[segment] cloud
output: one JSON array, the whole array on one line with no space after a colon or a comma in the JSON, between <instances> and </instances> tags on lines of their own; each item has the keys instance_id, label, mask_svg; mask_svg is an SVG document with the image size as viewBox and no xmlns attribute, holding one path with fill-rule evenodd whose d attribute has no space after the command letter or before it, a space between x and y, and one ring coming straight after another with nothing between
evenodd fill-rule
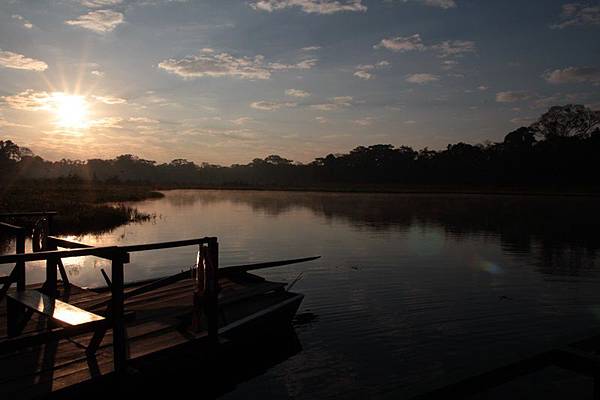
<instances>
[{"instance_id":1,"label":"cloud","mask_svg":"<svg viewBox=\"0 0 600 400\"><path fill-rule=\"evenodd\" d=\"M510 119L509 123L510 122L517 125L523 126L527 126L532 124L537 119L534 117L516 117L511 119Z\"/></svg>"},{"instance_id":2,"label":"cloud","mask_svg":"<svg viewBox=\"0 0 600 400\"><path fill-rule=\"evenodd\" d=\"M551 29L562 29L574 26L589 26L600 25L600 5L588 5L580 3L567 3L562 6L561 21L563 22L551 25Z\"/></svg>"},{"instance_id":3,"label":"cloud","mask_svg":"<svg viewBox=\"0 0 600 400\"><path fill-rule=\"evenodd\" d=\"M15 14L11 16L12 18L21 22L22 22L24 28L31 29L33 28L33 24L29 21L20 15L16 14Z\"/></svg>"},{"instance_id":4,"label":"cloud","mask_svg":"<svg viewBox=\"0 0 600 400\"><path fill-rule=\"evenodd\" d=\"M279 109L285 107L296 107L298 103L290 102L282 102L262 101L251 102L250 107L258 110L267 111L271 111Z\"/></svg>"},{"instance_id":5,"label":"cloud","mask_svg":"<svg viewBox=\"0 0 600 400\"><path fill-rule=\"evenodd\" d=\"M130 122L138 123L143 124L157 124L161 121L158 121L158 120L146 117L131 117L127 120Z\"/></svg>"},{"instance_id":6,"label":"cloud","mask_svg":"<svg viewBox=\"0 0 600 400\"><path fill-rule=\"evenodd\" d=\"M9 51L4 51L0 48L0 66L7 68L27 70L34 71L44 71L49 67L45 62L35 59L26 57L23 55Z\"/></svg>"},{"instance_id":7,"label":"cloud","mask_svg":"<svg viewBox=\"0 0 600 400\"><path fill-rule=\"evenodd\" d=\"M509 103L527 100L531 98L531 94L526 91L506 91L502 92L498 92L496 95L496 101L502 103Z\"/></svg>"},{"instance_id":8,"label":"cloud","mask_svg":"<svg viewBox=\"0 0 600 400\"><path fill-rule=\"evenodd\" d=\"M97 70L92 70L91 73L93 75L101 78L105 76L105 73L103 71Z\"/></svg>"},{"instance_id":9,"label":"cloud","mask_svg":"<svg viewBox=\"0 0 600 400\"><path fill-rule=\"evenodd\" d=\"M299 62L295 64L270 63L269 62L268 67L272 70L280 70L303 69L310 69L315 66L318 60L316 59L310 59L304 60Z\"/></svg>"},{"instance_id":10,"label":"cloud","mask_svg":"<svg viewBox=\"0 0 600 400\"><path fill-rule=\"evenodd\" d=\"M439 80L439 76L433 74L425 73L419 73L415 74L412 74L407 76L406 81L410 83L423 84L432 82L437 81Z\"/></svg>"},{"instance_id":11,"label":"cloud","mask_svg":"<svg viewBox=\"0 0 600 400\"><path fill-rule=\"evenodd\" d=\"M256 10L271 12L287 8L296 7L300 8L304 13L329 14L333 14L339 12L367 12L367 7L362 4L362 0L344 0L340 1L336 0L255 0L249 3L251 7Z\"/></svg>"},{"instance_id":12,"label":"cloud","mask_svg":"<svg viewBox=\"0 0 600 400\"><path fill-rule=\"evenodd\" d=\"M316 119L315 120L320 123L323 124L327 123L329 122L327 118L322 116L318 116L314 118Z\"/></svg>"},{"instance_id":13,"label":"cloud","mask_svg":"<svg viewBox=\"0 0 600 400\"><path fill-rule=\"evenodd\" d=\"M81 0L81 5L85 7L92 8L100 8L113 6L121 4L124 0Z\"/></svg>"},{"instance_id":14,"label":"cloud","mask_svg":"<svg viewBox=\"0 0 600 400\"><path fill-rule=\"evenodd\" d=\"M438 56L443 58L453 56L460 56L466 53L471 53L476 51L476 47L474 41L466 41L457 40L453 41L445 41L435 45L431 46L431 49L438 52Z\"/></svg>"},{"instance_id":15,"label":"cloud","mask_svg":"<svg viewBox=\"0 0 600 400\"><path fill-rule=\"evenodd\" d=\"M253 121L253 118L249 117L241 117L231 120L232 123L236 125L240 126Z\"/></svg>"},{"instance_id":16,"label":"cloud","mask_svg":"<svg viewBox=\"0 0 600 400\"><path fill-rule=\"evenodd\" d=\"M489 87L484 85L481 85L480 87L479 85L477 89L481 91L485 91L489 89Z\"/></svg>"},{"instance_id":17,"label":"cloud","mask_svg":"<svg viewBox=\"0 0 600 400\"><path fill-rule=\"evenodd\" d=\"M577 83L591 83L595 85L600 85L600 68L594 67L569 67L562 69L558 69L546 72L542 77L548 82L554 84Z\"/></svg>"},{"instance_id":18,"label":"cloud","mask_svg":"<svg viewBox=\"0 0 600 400\"><path fill-rule=\"evenodd\" d=\"M457 61L453 60L445 60L443 61L442 62L442 69L446 70L450 70L452 69L459 64Z\"/></svg>"},{"instance_id":19,"label":"cloud","mask_svg":"<svg viewBox=\"0 0 600 400\"><path fill-rule=\"evenodd\" d=\"M16 123L14 123L5 119L1 116L0 117L0 127L9 128L18 128L16 127L23 128L28 128L32 126Z\"/></svg>"},{"instance_id":20,"label":"cloud","mask_svg":"<svg viewBox=\"0 0 600 400\"><path fill-rule=\"evenodd\" d=\"M4 96L0 97L9 107L14 109L30 111L49 110L51 107L51 95L44 91L38 92L31 89L25 91L11 96Z\"/></svg>"},{"instance_id":21,"label":"cloud","mask_svg":"<svg viewBox=\"0 0 600 400\"><path fill-rule=\"evenodd\" d=\"M128 101L125 99L112 96L93 96L96 100L102 103L110 105L120 104L124 104Z\"/></svg>"},{"instance_id":22,"label":"cloud","mask_svg":"<svg viewBox=\"0 0 600 400\"><path fill-rule=\"evenodd\" d=\"M88 127L99 128L121 128L123 127L119 123L123 122L123 118L119 117L105 117L98 119L89 121L88 126Z\"/></svg>"},{"instance_id":23,"label":"cloud","mask_svg":"<svg viewBox=\"0 0 600 400\"><path fill-rule=\"evenodd\" d=\"M427 6L436 7L444 9L454 8L457 7L456 2L453 0L403 0L403 2L413 1L418 2L422 4Z\"/></svg>"},{"instance_id":24,"label":"cloud","mask_svg":"<svg viewBox=\"0 0 600 400\"><path fill-rule=\"evenodd\" d=\"M307 46L309 47L304 47L300 50L305 51L315 51L321 49L321 46Z\"/></svg>"},{"instance_id":25,"label":"cloud","mask_svg":"<svg viewBox=\"0 0 600 400\"><path fill-rule=\"evenodd\" d=\"M316 104L310 106L311 109L322 111L332 111L351 106L353 101L353 97L349 96L336 96L338 97L329 98L330 102L326 103Z\"/></svg>"},{"instance_id":26,"label":"cloud","mask_svg":"<svg viewBox=\"0 0 600 400\"><path fill-rule=\"evenodd\" d=\"M374 76L370 73L365 70L359 70L355 72L354 71L353 75L361 79L368 80L372 79Z\"/></svg>"},{"instance_id":27,"label":"cloud","mask_svg":"<svg viewBox=\"0 0 600 400\"><path fill-rule=\"evenodd\" d=\"M294 97L302 98L309 97L311 94L309 92L297 89L287 89L285 92L286 95Z\"/></svg>"},{"instance_id":28,"label":"cloud","mask_svg":"<svg viewBox=\"0 0 600 400\"><path fill-rule=\"evenodd\" d=\"M265 63L264 57L261 54L254 57L236 57L227 53L216 53L211 49L203 49L200 54L192 56L188 56L181 59L168 59L159 63L158 67L166 71L180 76L185 78L206 77L233 77L243 79L254 79L263 80L270 79L272 71L299 69L310 69L317 63L316 59L303 60L295 64L269 63Z\"/></svg>"},{"instance_id":29,"label":"cloud","mask_svg":"<svg viewBox=\"0 0 600 400\"><path fill-rule=\"evenodd\" d=\"M392 38L386 38L382 39L379 43L373 46L375 49L384 48L395 52L399 52L416 51L414 50L423 51L426 49L419 34L413 34L415 35L405 37L399 36Z\"/></svg>"},{"instance_id":30,"label":"cloud","mask_svg":"<svg viewBox=\"0 0 600 400\"><path fill-rule=\"evenodd\" d=\"M422 51L429 50L436 52L439 57L443 58L455 56L461 56L466 53L471 53L476 52L476 47L475 42L462 40L446 41L431 45L425 45L420 35L418 33L411 36L400 36L382 39L379 43L373 46L376 49L384 48L396 52Z\"/></svg>"},{"instance_id":31,"label":"cloud","mask_svg":"<svg viewBox=\"0 0 600 400\"><path fill-rule=\"evenodd\" d=\"M372 125L372 124L375 119L376 118L370 117L366 117L358 119L352 121L352 123L353 123L360 126L368 126Z\"/></svg>"},{"instance_id":32,"label":"cloud","mask_svg":"<svg viewBox=\"0 0 600 400\"><path fill-rule=\"evenodd\" d=\"M78 26L99 33L105 33L113 31L117 26L124 22L124 16L122 13L110 10L96 10L80 16L77 19L64 21L66 25Z\"/></svg>"},{"instance_id":33,"label":"cloud","mask_svg":"<svg viewBox=\"0 0 600 400\"><path fill-rule=\"evenodd\" d=\"M370 71L381 68L389 66L391 64L387 61L383 60L378 62L375 64L370 64L358 65L355 67L356 71L352 74L361 79L368 80L372 79L376 76Z\"/></svg>"}]
</instances>

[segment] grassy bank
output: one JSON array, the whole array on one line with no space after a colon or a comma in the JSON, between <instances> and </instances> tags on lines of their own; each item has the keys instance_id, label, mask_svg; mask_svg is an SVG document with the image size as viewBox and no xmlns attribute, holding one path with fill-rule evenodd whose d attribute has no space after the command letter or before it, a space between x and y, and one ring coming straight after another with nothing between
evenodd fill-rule
<instances>
[{"instance_id":1,"label":"grassy bank","mask_svg":"<svg viewBox=\"0 0 600 400\"><path fill-rule=\"evenodd\" d=\"M2 185L0 192L0 212L49 211L57 211L59 215L55 218L54 227L56 233L69 234L76 234L94 232L100 233L129 222L139 222L151 219L154 216L137 211L134 207L110 203L130 201L138 201L151 198L158 198L164 196L147 186L127 184L113 184L93 182L84 182L58 179L52 180L20 181Z\"/></svg>"}]
</instances>

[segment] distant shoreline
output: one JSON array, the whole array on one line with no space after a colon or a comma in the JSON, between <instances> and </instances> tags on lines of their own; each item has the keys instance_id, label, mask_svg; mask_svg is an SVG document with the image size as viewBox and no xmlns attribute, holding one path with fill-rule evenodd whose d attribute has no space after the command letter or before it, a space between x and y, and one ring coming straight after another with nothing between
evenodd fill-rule
<instances>
[{"instance_id":1,"label":"distant shoreline","mask_svg":"<svg viewBox=\"0 0 600 400\"><path fill-rule=\"evenodd\" d=\"M160 191L177 190L212 190L235 191L288 192L362 194L384 195L389 194L424 195L509 196L600 197L600 187L586 188L577 187L563 188L550 187L494 186L446 185L329 185L325 186L227 185L162 185L124 182L112 183L62 179L55 180L25 180L6 185L0 199L0 212L35 211L57 211L59 215L56 220L57 233L66 234L102 233L131 222L145 222L155 216L139 212L135 207L136 202L164 197Z\"/></svg>"},{"instance_id":2,"label":"distant shoreline","mask_svg":"<svg viewBox=\"0 0 600 400\"><path fill-rule=\"evenodd\" d=\"M254 186L244 185L160 185L155 187L158 191L167 190L214 190L237 191L258 191L291 192L336 193L381 194L423 194L456 195L512 195L535 196L577 196L588 197L600 196L600 188L572 188L564 189L536 187L537 188L506 187L446 186L429 186L407 185L396 186L384 185L354 185L346 187L331 185L333 186L268 186L260 185Z\"/></svg>"}]
</instances>

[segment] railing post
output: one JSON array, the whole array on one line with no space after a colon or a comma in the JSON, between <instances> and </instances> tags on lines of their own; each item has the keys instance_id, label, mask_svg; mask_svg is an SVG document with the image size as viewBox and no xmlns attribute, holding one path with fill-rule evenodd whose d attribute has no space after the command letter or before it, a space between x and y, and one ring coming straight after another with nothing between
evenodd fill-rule
<instances>
[{"instance_id":1,"label":"railing post","mask_svg":"<svg viewBox=\"0 0 600 400\"><path fill-rule=\"evenodd\" d=\"M213 341L217 341L218 337L218 279L219 251L217 238L211 238L208 244L207 259L205 265L205 300L207 321L209 338Z\"/></svg>"},{"instance_id":2,"label":"railing post","mask_svg":"<svg viewBox=\"0 0 600 400\"><path fill-rule=\"evenodd\" d=\"M124 256L121 252L117 252L112 260L112 282L111 286L112 298L110 314L112 322L113 334L113 359L115 372L119 373L125 371L127 359L127 355L126 328L124 322L124 264L123 260Z\"/></svg>"},{"instance_id":3,"label":"railing post","mask_svg":"<svg viewBox=\"0 0 600 400\"><path fill-rule=\"evenodd\" d=\"M46 217L46 228L47 236L49 236L53 235L53 214L48 214Z\"/></svg>"},{"instance_id":4,"label":"railing post","mask_svg":"<svg viewBox=\"0 0 600 400\"><path fill-rule=\"evenodd\" d=\"M58 260L53 257L49 257L46 261L46 280L44 286L44 292L51 297L55 297L57 293L57 268ZM49 243L47 247L47 251L52 251L57 250L57 246L53 243Z\"/></svg>"},{"instance_id":5,"label":"railing post","mask_svg":"<svg viewBox=\"0 0 600 400\"><path fill-rule=\"evenodd\" d=\"M16 267L16 274L17 290L21 291L25 289L26 285L25 266L25 261L20 260L16 262L15 269ZM16 242L15 246L16 250L16 254L21 254L25 253L25 241L26 237L25 230L22 228L16 232Z\"/></svg>"}]
</instances>

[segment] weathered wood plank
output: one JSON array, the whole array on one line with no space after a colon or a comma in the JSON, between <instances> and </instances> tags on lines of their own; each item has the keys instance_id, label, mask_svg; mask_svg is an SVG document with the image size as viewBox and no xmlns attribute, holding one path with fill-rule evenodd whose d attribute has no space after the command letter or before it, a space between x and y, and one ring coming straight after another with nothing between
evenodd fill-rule
<instances>
[{"instance_id":1,"label":"weathered wood plank","mask_svg":"<svg viewBox=\"0 0 600 400\"><path fill-rule=\"evenodd\" d=\"M74 326L95 322L103 321L105 318L72 305L50 297L34 290L24 290L22 291L9 291L7 294L8 297L20 303L37 312L45 315L65 325Z\"/></svg>"}]
</instances>

